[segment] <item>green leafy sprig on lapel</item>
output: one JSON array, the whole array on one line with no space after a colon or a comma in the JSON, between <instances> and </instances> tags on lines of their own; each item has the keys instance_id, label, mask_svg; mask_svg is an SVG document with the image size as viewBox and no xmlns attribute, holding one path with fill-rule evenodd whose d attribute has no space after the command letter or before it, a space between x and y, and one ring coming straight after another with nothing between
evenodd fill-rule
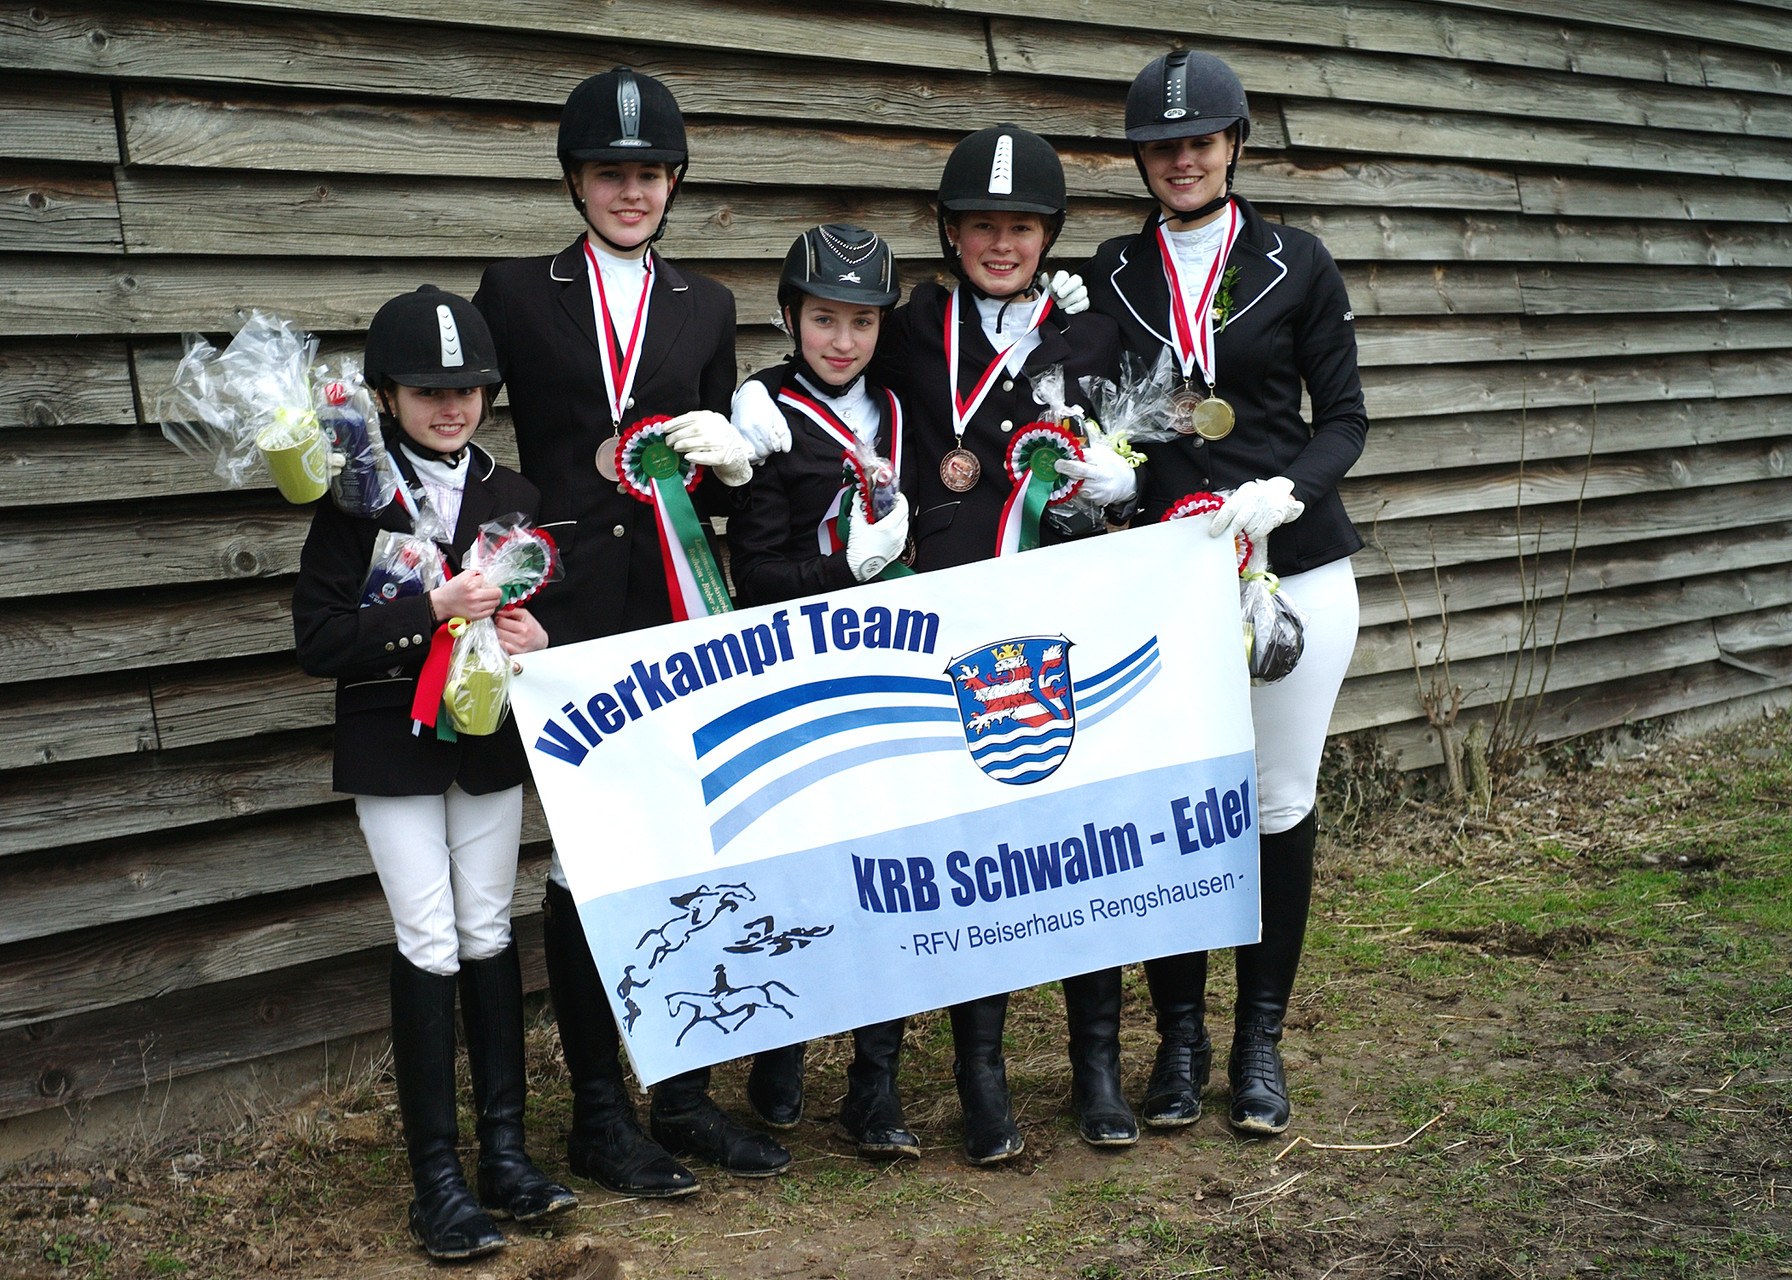
<instances>
[{"instance_id":1,"label":"green leafy sprig on lapel","mask_svg":"<svg viewBox=\"0 0 1792 1280\"><path fill-rule=\"evenodd\" d=\"M1231 317L1234 304L1233 289L1239 274L1239 267L1230 265L1222 274L1219 290L1213 304L1213 317L1220 330L1224 330Z\"/></svg>"}]
</instances>

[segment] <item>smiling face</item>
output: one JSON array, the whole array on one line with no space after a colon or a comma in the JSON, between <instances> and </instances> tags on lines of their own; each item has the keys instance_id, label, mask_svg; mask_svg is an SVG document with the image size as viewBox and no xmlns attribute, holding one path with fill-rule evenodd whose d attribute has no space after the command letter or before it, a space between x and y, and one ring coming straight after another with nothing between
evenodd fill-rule
<instances>
[{"instance_id":1,"label":"smiling face","mask_svg":"<svg viewBox=\"0 0 1792 1280\"><path fill-rule=\"evenodd\" d=\"M958 251L966 274L976 287L991 296L1005 297L1030 288L1046 247L1046 221L1039 213L998 211L961 211L948 217L947 234Z\"/></svg>"},{"instance_id":2,"label":"smiling face","mask_svg":"<svg viewBox=\"0 0 1792 1280\"><path fill-rule=\"evenodd\" d=\"M805 295L801 303L798 330L802 355L809 368L831 386L847 386L862 372L874 353L881 324L882 313L879 308L852 303L817 298ZM786 310L786 325L791 322Z\"/></svg>"},{"instance_id":3,"label":"smiling face","mask_svg":"<svg viewBox=\"0 0 1792 1280\"><path fill-rule=\"evenodd\" d=\"M581 164L566 178L573 191L585 204L588 221L611 245L597 245L615 252L615 246L644 249L660 223L675 184L670 168L662 163L590 161Z\"/></svg>"},{"instance_id":4,"label":"smiling face","mask_svg":"<svg viewBox=\"0 0 1792 1280\"><path fill-rule=\"evenodd\" d=\"M1150 191L1158 199L1166 217L1187 213L1224 196L1226 192L1226 171L1233 154L1233 130L1221 133L1152 141L1141 144L1141 153Z\"/></svg>"},{"instance_id":5,"label":"smiling face","mask_svg":"<svg viewBox=\"0 0 1792 1280\"><path fill-rule=\"evenodd\" d=\"M481 420L485 407L485 390L481 388L458 389L413 388L400 385L381 395L387 411L396 418L407 439L427 449L448 453L456 452L471 439Z\"/></svg>"}]
</instances>

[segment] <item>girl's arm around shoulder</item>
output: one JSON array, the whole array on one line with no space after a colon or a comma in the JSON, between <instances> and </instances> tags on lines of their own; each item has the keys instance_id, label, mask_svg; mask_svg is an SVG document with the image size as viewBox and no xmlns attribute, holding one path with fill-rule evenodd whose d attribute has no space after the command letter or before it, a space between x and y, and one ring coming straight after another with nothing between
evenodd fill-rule
<instances>
[{"instance_id":1,"label":"girl's arm around shoulder","mask_svg":"<svg viewBox=\"0 0 1792 1280\"><path fill-rule=\"evenodd\" d=\"M318 503L302 554L293 600L294 636L300 666L311 676L347 677L409 663L423 656L436 626L426 596L415 596L362 608L359 601L378 531L377 521L346 516L327 500Z\"/></svg>"}]
</instances>

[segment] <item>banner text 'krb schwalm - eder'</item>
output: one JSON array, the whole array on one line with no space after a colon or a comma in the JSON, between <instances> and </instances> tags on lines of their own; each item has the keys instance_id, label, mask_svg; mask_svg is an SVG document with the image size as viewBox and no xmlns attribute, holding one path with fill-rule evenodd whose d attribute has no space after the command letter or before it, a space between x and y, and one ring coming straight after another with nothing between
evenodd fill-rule
<instances>
[{"instance_id":1,"label":"banner text 'krb schwalm - eder'","mask_svg":"<svg viewBox=\"0 0 1792 1280\"><path fill-rule=\"evenodd\" d=\"M546 815L633 1062L644 1080L877 1021L1153 956L1253 942L1259 935L1253 739L1231 543L1208 538L1204 520L1185 520L941 571L547 650L524 658L513 701Z\"/></svg>"}]
</instances>

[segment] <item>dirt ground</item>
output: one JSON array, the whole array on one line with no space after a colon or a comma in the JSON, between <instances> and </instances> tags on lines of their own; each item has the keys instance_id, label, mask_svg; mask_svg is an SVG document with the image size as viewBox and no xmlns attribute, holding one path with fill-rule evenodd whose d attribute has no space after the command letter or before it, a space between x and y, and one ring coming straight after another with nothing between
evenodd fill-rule
<instances>
[{"instance_id":1,"label":"dirt ground","mask_svg":"<svg viewBox=\"0 0 1792 1280\"><path fill-rule=\"evenodd\" d=\"M1224 1128L1229 964L1217 958L1209 1012L1221 1059L1199 1124L1110 1155L1082 1146L1069 1116L1061 999L1054 987L1017 996L1010 1022L1009 1066L1027 1151L1007 1168L975 1171L963 1162L944 1018L915 1019L904 1055L905 1091L926 1158L895 1168L861 1163L831 1131L848 1051L841 1038L811 1047L809 1116L788 1140L796 1161L785 1178L742 1182L701 1169L702 1193L673 1205L623 1199L575 1182L584 1203L547 1229L509 1229L509 1249L454 1270L468 1280L605 1280L609 1277L1327 1277L1792 1276L1792 971L1792 717L1699 741L1662 745L1603 768L1560 752L1538 776L1506 781L1485 814L1427 799L1344 751L1330 776L1313 925L1286 1046L1296 1119L1283 1139L1242 1142ZM0 1179L0 1272L9 1277L396 1277L433 1272L402 1229L408 1191L390 1080L375 1067L342 1092L290 1115L89 1166L19 1169ZM532 1148L543 1167L564 1176L565 1077L550 1023L532 1028ZM1142 1090L1154 1043L1141 975L1130 970L1125 1060L1131 1090ZM740 1107L741 1071L718 1071L721 1101Z\"/></svg>"}]
</instances>

